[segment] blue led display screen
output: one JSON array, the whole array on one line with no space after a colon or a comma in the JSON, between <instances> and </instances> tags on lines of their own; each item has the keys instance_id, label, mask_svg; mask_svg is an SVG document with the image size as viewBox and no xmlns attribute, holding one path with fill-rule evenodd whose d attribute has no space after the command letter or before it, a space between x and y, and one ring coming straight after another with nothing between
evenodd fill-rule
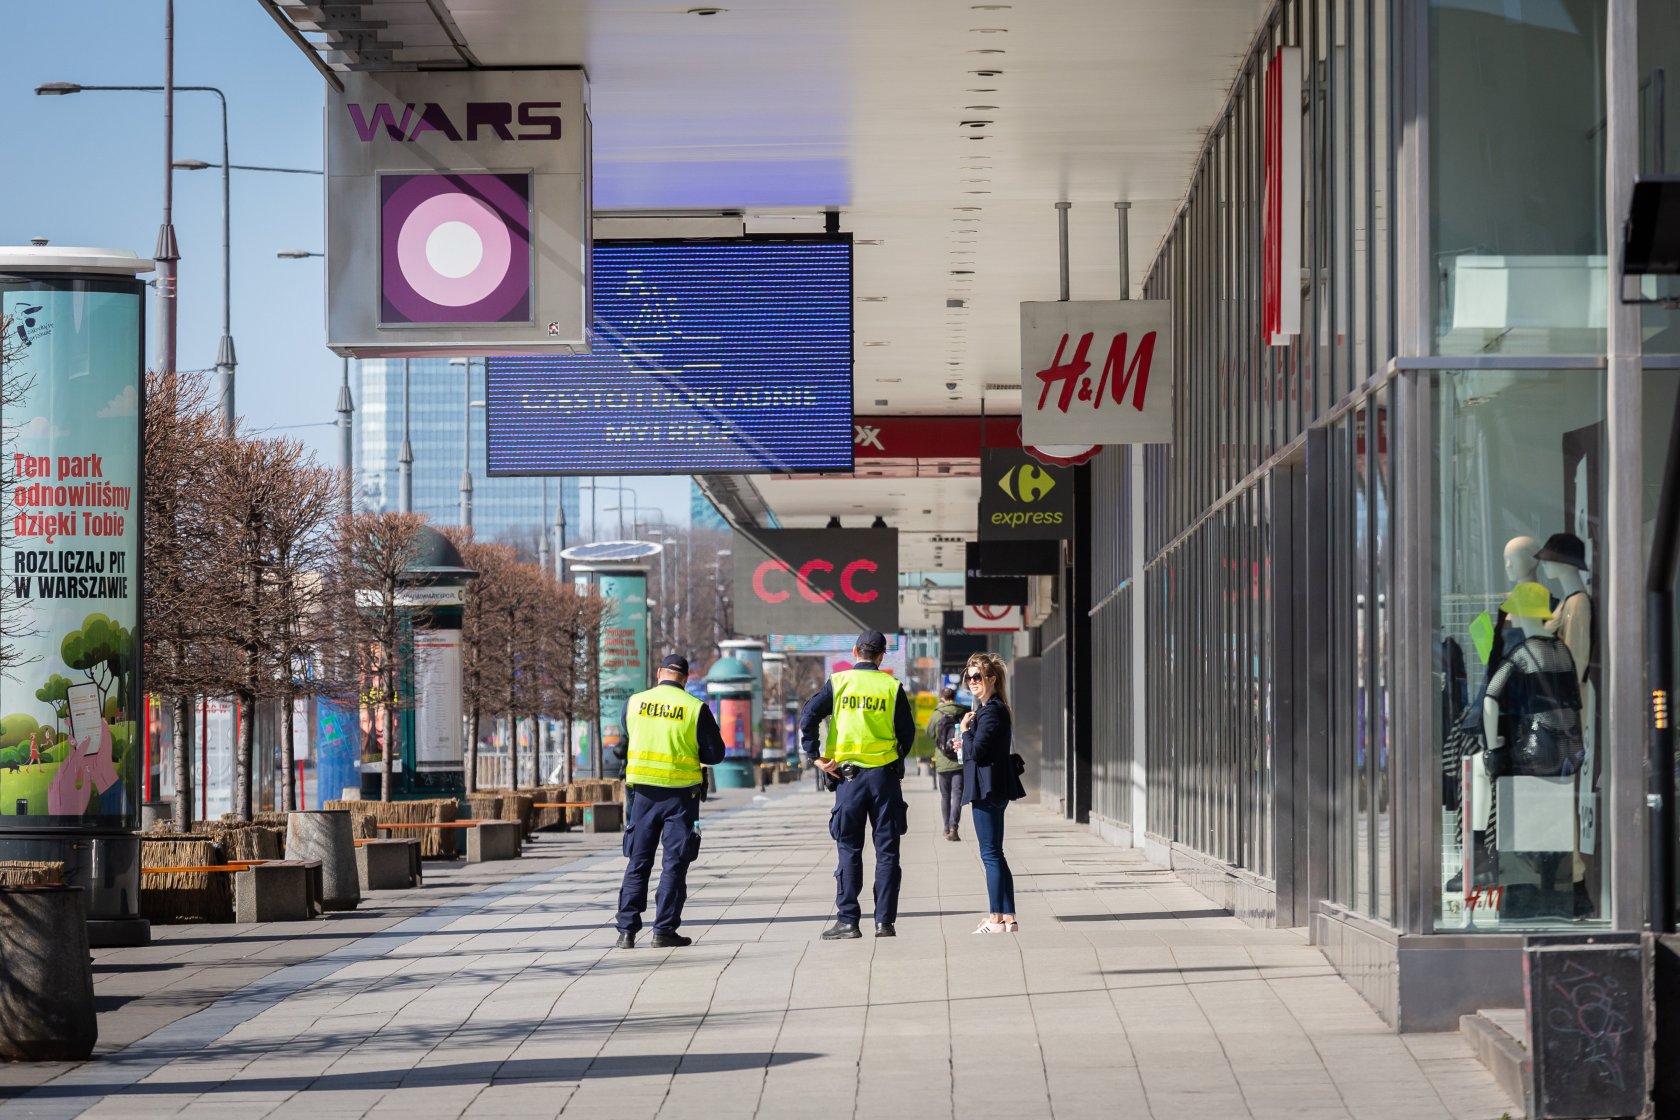
<instances>
[{"instance_id":1,"label":"blue led display screen","mask_svg":"<svg viewBox=\"0 0 1680 1120\"><path fill-rule=\"evenodd\" d=\"M849 472L852 468L852 248L849 238L788 237L729 240L597 241L593 250L594 341L589 356L512 356L487 358L487 468L490 475L564 474Z\"/></svg>"}]
</instances>

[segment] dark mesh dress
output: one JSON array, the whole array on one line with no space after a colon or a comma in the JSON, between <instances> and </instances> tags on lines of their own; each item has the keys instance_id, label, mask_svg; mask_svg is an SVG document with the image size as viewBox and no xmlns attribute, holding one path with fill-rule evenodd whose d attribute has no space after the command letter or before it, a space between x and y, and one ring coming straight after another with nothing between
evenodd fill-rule
<instances>
[{"instance_id":1,"label":"dark mesh dress","mask_svg":"<svg viewBox=\"0 0 1680 1120\"><path fill-rule=\"evenodd\" d=\"M1500 705L1500 737L1515 750L1511 751L1516 763L1512 772L1519 775L1549 777L1567 776L1579 765L1582 702L1575 663L1567 646L1553 635L1530 636L1499 665L1489 682L1486 694ZM1537 728L1545 730L1550 741L1567 745L1566 756L1574 761L1535 766L1516 745Z\"/></svg>"}]
</instances>

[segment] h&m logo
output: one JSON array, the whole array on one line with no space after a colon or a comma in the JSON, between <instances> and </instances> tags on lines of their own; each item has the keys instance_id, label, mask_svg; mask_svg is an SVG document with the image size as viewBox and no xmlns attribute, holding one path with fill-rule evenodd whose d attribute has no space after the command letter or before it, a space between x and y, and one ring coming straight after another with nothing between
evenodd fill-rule
<instances>
[{"instance_id":1,"label":"h&m logo","mask_svg":"<svg viewBox=\"0 0 1680 1120\"><path fill-rule=\"evenodd\" d=\"M1157 336L1156 330L1143 333L1128 363L1128 333L1123 331L1112 336L1099 381L1094 390L1087 372L1092 368L1088 357L1095 332L1085 332L1079 340L1071 361L1064 365L1063 358L1070 335L1063 333L1051 366L1034 374L1043 385L1037 407L1046 412L1047 401L1065 415L1076 399L1099 412L1112 392L1112 402L1123 407L1128 389L1132 389L1132 406L1143 412ZM1049 400L1052 387L1059 384L1060 390L1054 401Z\"/></svg>"},{"instance_id":2,"label":"h&m logo","mask_svg":"<svg viewBox=\"0 0 1680 1120\"><path fill-rule=\"evenodd\" d=\"M464 107L463 127L459 127L442 106L436 103L392 105L381 101L368 107L352 102L346 108L360 141L371 144L382 131L389 140L412 142L428 132L438 132L452 142L477 141L485 129L502 141L532 141L559 140L562 136L561 102L467 102ZM523 131L512 131L516 121Z\"/></svg>"}]
</instances>

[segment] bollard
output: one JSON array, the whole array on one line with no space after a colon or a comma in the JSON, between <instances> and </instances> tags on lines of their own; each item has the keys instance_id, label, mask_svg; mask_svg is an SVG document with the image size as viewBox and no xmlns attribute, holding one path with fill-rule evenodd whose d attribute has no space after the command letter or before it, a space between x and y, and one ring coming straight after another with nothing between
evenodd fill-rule
<instances>
[{"instance_id":1,"label":"bollard","mask_svg":"<svg viewBox=\"0 0 1680 1120\"><path fill-rule=\"evenodd\" d=\"M84 891L80 887L42 886L0 888L0 1061L80 1061L89 1058L98 1040Z\"/></svg>"},{"instance_id":2,"label":"bollard","mask_svg":"<svg viewBox=\"0 0 1680 1120\"><path fill-rule=\"evenodd\" d=\"M285 856L288 861L319 861L322 867L323 905L326 910L354 910L361 900L360 880L357 865L350 813L347 809L289 813Z\"/></svg>"}]
</instances>

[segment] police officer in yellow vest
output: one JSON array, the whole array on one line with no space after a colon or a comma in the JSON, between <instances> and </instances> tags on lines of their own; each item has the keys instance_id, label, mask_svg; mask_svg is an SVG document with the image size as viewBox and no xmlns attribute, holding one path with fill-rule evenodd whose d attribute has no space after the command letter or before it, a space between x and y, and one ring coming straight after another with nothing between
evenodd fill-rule
<instances>
[{"instance_id":1,"label":"police officer in yellow vest","mask_svg":"<svg viewBox=\"0 0 1680 1120\"><path fill-rule=\"evenodd\" d=\"M698 810L704 790L703 766L723 762L726 748L714 716L704 702L683 690L690 670L686 658L672 654L661 661L657 687L632 696L626 704L623 723L628 736L625 782L629 790L623 849L629 861L622 882L617 919L618 948L633 948L641 926L655 850L662 845L664 855L651 943L656 949L691 945L691 939L677 932L686 898L686 873L699 851Z\"/></svg>"},{"instance_id":2,"label":"police officer in yellow vest","mask_svg":"<svg viewBox=\"0 0 1680 1120\"><path fill-rule=\"evenodd\" d=\"M805 750L836 791L829 829L838 846L836 923L821 935L824 940L861 938L859 895L862 883L862 852L866 823L871 831L876 855L874 886L874 916L876 937L894 937L900 884L899 847L905 824L905 805L901 791L904 758L913 746L916 728L910 700L898 680L878 668L887 643L879 631L864 631L855 642L853 667L833 674L802 711L800 727ZM823 719L830 720L825 743L819 747L818 735Z\"/></svg>"}]
</instances>

